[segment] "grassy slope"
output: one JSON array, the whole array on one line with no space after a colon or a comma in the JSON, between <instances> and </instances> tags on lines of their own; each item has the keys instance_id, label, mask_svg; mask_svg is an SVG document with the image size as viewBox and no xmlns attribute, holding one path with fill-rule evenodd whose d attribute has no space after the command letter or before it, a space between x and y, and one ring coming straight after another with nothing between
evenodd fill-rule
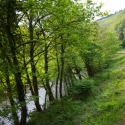
<instances>
[{"instance_id":1,"label":"grassy slope","mask_svg":"<svg viewBox=\"0 0 125 125\"><path fill-rule=\"evenodd\" d=\"M121 51L123 52L118 53L112 61L111 64L110 68L104 70L101 75L96 75L95 80L97 82L97 86L93 89L93 98L91 98L90 108L87 113L90 115L88 115L89 119L88 122L84 122L86 121L84 119L82 125L85 125L124 125L125 123L124 115L125 107L125 68L125 61L124 54L125 56L125 51ZM88 106L87 107L88 109Z\"/></svg>"},{"instance_id":2,"label":"grassy slope","mask_svg":"<svg viewBox=\"0 0 125 125\"><path fill-rule=\"evenodd\" d=\"M102 27L103 26L107 27L108 30L110 30L114 31L114 29L117 23L118 25L125 17L125 9L124 11L117 13L107 18L100 20L99 23Z\"/></svg>"},{"instance_id":3,"label":"grassy slope","mask_svg":"<svg viewBox=\"0 0 125 125\"><path fill-rule=\"evenodd\" d=\"M43 111L42 113L34 113L31 121L29 121L28 125L80 125L125 125L125 73L125 51L123 50L122 50L117 53L114 56L110 63L110 65L107 70L106 68L101 74L97 74L94 78L95 82L95 85L92 91L92 95L87 99L83 101L74 100L70 97L63 100L63 104L61 101L58 102L54 105L50 106L47 111ZM125 18L125 12L120 12L108 18L104 19L100 21L99 22L101 26L105 26L111 30L113 33L114 31L115 25Z\"/></svg>"},{"instance_id":4,"label":"grassy slope","mask_svg":"<svg viewBox=\"0 0 125 125\"><path fill-rule=\"evenodd\" d=\"M125 125L125 83L125 52L124 50L120 52L119 52L115 55L113 60L111 61L110 66L109 68L104 70L101 74L102 75L97 74L95 78L94 78L97 83L97 85L93 90L93 98L90 99L91 103L90 109L89 109L87 113L89 118L88 122L85 122L85 120L83 117L83 123L80 124L83 125ZM115 33L115 28L116 24L119 24L125 17L125 10L112 16L108 18L102 19L104 20L99 21L100 26L106 27L107 31L109 30Z\"/></svg>"},{"instance_id":5,"label":"grassy slope","mask_svg":"<svg viewBox=\"0 0 125 125\"><path fill-rule=\"evenodd\" d=\"M125 56L125 51L121 51L116 54L114 59L112 59L111 64L109 68L104 70L101 74L97 74L93 79L97 82L96 83L92 91L92 95L87 99L82 101L74 100L72 98L64 99L63 105L62 107L62 102L60 101L54 105L53 105L46 111L48 112L44 111L41 113L35 113L32 118L32 120L27 124L30 125L80 125L125 125Z\"/></svg>"}]
</instances>

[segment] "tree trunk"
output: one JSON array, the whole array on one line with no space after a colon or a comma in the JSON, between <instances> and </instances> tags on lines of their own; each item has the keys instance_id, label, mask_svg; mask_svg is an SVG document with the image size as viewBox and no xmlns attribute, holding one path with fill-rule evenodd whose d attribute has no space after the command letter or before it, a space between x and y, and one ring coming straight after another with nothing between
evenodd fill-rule
<instances>
[{"instance_id":1,"label":"tree trunk","mask_svg":"<svg viewBox=\"0 0 125 125\"><path fill-rule=\"evenodd\" d=\"M21 108L21 116L20 125L26 125L27 111L25 99L24 86L22 82L21 75L21 73L18 62L16 55L16 51L15 46L16 48L15 43L16 43L13 35L11 32L10 23L9 25L10 21L10 16L8 11L7 20L7 24L8 24L6 28L7 33L8 37L9 45L11 51L13 63L14 67L13 67L15 70L13 72L15 79L17 88L18 98ZM23 103L23 107L22 105Z\"/></svg>"},{"instance_id":2,"label":"tree trunk","mask_svg":"<svg viewBox=\"0 0 125 125\"><path fill-rule=\"evenodd\" d=\"M89 77L93 77L94 75L94 73L92 65L91 65L89 60L87 61L85 61L85 65L87 69L87 74L88 72Z\"/></svg>"},{"instance_id":3,"label":"tree trunk","mask_svg":"<svg viewBox=\"0 0 125 125\"><path fill-rule=\"evenodd\" d=\"M9 96L10 105L11 105L11 111L12 111L13 120L14 120L14 125L19 125L19 119L16 111L15 102L14 102L13 96L12 96L12 89L11 90L10 79L9 79L8 71L5 74L6 75L7 91ZM7 69L8 70L8 69ZM14 110L13 110L14 109Z\"/></svg>"},{"instance_id":4,"label":"tree trunk","mask_svg":"<svg viewBox=\"0 0 125 125\"><path fill-rule=\"evenodd\" d=\"M46 85L47 93L49 97L49 100L52 101L54 100L54 97L52 92L51 89L49 82L48 69L48 48L45 42L45 51L44 55L45 67L44 66L45 72L45 81Z\"/></svg>"},{"instance_id":5,"label":"tree trunk","mask_svg":"<svg viewBox=\"0 0 125 125\"><path fill-rule=\"evenodd\" d=\"M56 90L55 94L56 100L58 97L58 84L60 73L60 69L58 56L58 55L56 51L56 56L57 68L57 74L56 83L55 92ZM55 50L57 51L57 49Z\"/></svg>"},{"instance_id":6,"label":"tree trunk","mask_svg":"<svg viewBox=\"0 0 125 125\"><path fill-rule=\"evenodd\" d=\"M60 98L62 98L62 89L63 85L62 87L63 80L64 70L64 49L65 51L64 42L61 46L61 62L60 75L60 90L59 88L60 92Z\"/></svg>"},{"instance_id":7,"label":"tree trunk","mask_svg":"<svg viewBox=\"0 0 125 125\"><path fill-rule=\"evenodd\" d=\"M36 73L36 69L34 59L34 51L33 36L33 26L32 22L33 24L32 17L30 17L29 20L29 25L30 39L31 42L30 47L30 54L31 64L32 78L33 87L35 96L36 96L35 99L36 97L35 101L35 105L38 112L41 112L42 111L39 101L38 85L38 83Z\"/></svg>"},{"instance_id":8,"label":"tree trunk","mask_svg":"<svg viewBox=\"0 0 125 125\"><path fill-rule=\"evenodd\" d=\"M28 71L25 58L25 49L26 49L24 45L23 52L23 59L25 71L26 72L27 82L30 87L31 94L34 96L34 93L32 85L29 74L28 75Z\"/></svg>"},{"instance_id":9,"label":"tree trunk","mask_svg":"<svg viewBox=\"0 0 125 125\"><path fill-rule=\"evenodd\" d=\"M79 80L82 80L82 77L80 73L80 69L76 66L78 65L75 66L76 73L78 76Z\"/></svg>"},{"instance_id":10,"label":"tree trunk","mask_svg":"<svg viewBox=\"0 0 125 125\"><path fill-rule=\"evenodd\" d=\"M24 65L26 73L27 78L27 82L30 87L30 89L32 96L35 96L35 93L30 79L27 69L26 65L25 56L24 58ZM40 112L42 110L39 104L37 103L40 103L35 101L35 105L38 112ZM24 53L25 55L25 52Z\"/></svg>"},{"instance_id":11,"label":"tree trunk","mask_svg":"<svg viewBox=\"0 0 125 125\"><path fill-rule=\"evenodd\" d=\"M48 69L48 47L46 41L45 42L45 44L44 48L45 46L44 59L44 63L45 77L45 82L44 86L45 84L45 89L47 93L47 94L49 97L49 101L51 101L55 100L52 92L51 89L49 82ZM46 39L46 35L43 28L41 29L43 36L44 40L47 40Z\"/></svg>"},{"instance_id":12,"label":"tree trunk","mask_svg":"<svg viewBox=\"0 0 125 125\"><path fill-rule=\"evenodd\" d=\"M9 69L8 64L12 65L11 64L9 57L7 57L6 52L4 49L3 45L2 44L1 42L0 45L2 49L1 48L2 52L2 56L3 55L5 56L1 58L3 58L3 62L5 65L4 69L6 69L4 71L6 83L7 85L7 91L9 98L9 100L11 107L12 116L14 121L14 125L19 125L19 119L17 114L16 109L15 103L13 97L12 90L10 82L9 74L8 67Z\"/></svg>"}]
</instances>

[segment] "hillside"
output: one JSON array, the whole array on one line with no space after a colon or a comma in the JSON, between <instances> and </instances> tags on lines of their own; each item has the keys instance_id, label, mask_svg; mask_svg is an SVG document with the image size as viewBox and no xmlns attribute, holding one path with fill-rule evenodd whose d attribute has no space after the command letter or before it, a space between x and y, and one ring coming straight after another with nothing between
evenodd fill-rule
<instances>
[{"instance_id":1,"label":"hillside","mask_svg":"<svg viewBox=\"0 0 125 125\"><path fill-rule=\"evenodd\" d=\"M122 19L125 19L125 10L124 10L122 11L121 11L112 15L107 17L108 18L104 18L98 21L101 26L107 27L108 30L114 30L115 26L124 20Z\"/></svg>"}]
</instances>

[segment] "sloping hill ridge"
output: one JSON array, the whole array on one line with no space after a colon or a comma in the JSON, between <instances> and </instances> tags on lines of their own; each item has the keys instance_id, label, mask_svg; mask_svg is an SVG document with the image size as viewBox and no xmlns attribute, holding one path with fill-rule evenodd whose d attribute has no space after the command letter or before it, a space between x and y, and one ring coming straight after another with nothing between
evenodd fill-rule
<instances>
[{"instance_id":1,"label":"sloping hill ridge","mask_svg":"<svg viewBox=\"0 0 125 125\"><path fill-rule=\"evenodd\" d=\"M101 26L104 26L108 28L108 30L110 26L110 29L114 30L115 26L120 23L125 19L125 10L124 10L122 11L121 11L117 13L110 15L106 18L103 18L99 20L98 21Z\"/></svg>"}]
</instances>

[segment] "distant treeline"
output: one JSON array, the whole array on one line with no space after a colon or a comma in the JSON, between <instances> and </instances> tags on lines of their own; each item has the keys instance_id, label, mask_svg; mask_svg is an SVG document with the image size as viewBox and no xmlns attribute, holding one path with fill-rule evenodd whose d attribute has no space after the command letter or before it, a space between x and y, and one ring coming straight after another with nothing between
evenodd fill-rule
<instances>
[{"instance_id":1,"label":"distant treeline","mask_svg":"<svg viewBox=\"0 0 125 125\"><path fill-rule=\"evenodd\" d=\"M125 11L125 9L117 11L113 14L110 14L107 16L101 18L96 21L99 21L112 16L120 12Z\"/></svg>"}]
</instances>

